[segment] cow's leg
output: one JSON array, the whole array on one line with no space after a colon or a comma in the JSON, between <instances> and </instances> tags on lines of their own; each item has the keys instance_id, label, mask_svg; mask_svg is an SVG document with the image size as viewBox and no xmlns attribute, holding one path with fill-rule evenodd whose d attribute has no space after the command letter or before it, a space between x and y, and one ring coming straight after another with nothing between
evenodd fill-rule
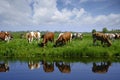
<instances>
[{"instance_id":1,"label":"cow's leg","mask_svg":"<svg viewBox=\"0 0 120 80\"><path fill-rule=\"evenodd\" d=\"M8 44L10 39L8 36L7 36L5 38L5 42L6 40Z\"/></svg>"},{"instance_id":2,"label":"cow's leg","mask_svg":"<svg viewBox=\"0 0 120 80\"><path fill-rule=\"evenodd\" d=\"M71 42L71 38L67 41L70 43Z\"/></svg>"},{"instance_id":3,"label":"cow's leg","mask_svg":"<svg viewBox=\"0 0 120 80\"><path fill-rule=\"evenodd\" d=\"M111 41L107 39L107 41L106 41L109 47L110 46L112 45L112 42Z\"/></svg>"},{"instance_id":4,"label":"cow's leg","mask_svg":"<svg viewBox=\"0 0 120 80\"><path fill-rule=\"evenodd\" d=\"M9 44L10 39L9 36L7 41Z\"/></svg>"},{"instance_id":5,"label":"cow's leg","mask_svg":"<svg viewBox=\"0 0 120 80\"><path fill-rule=\"evenodd\" d=\"M32 42L31 41L30 37L29 39L28 37L28 43Z\"/></svg>"},{"instance_id":6,"label":"cow's leg","mask_svg":"<svg viewBox=\"0 0 120 80\"><path fill-rule=\"evenodd\" d=\"M52 42L54 42L54 38L53 37Z\"/></svg>"},{"instance_id":7,"label":"cow's leg","mask_svg":"<svg viewBox=\"0 0 120 80\"><path fill-rule=\"evenodd\" d=\"M51 39L48 41L53 42L53 40Z\"/></svg>"},{"instance_id":8,"label":"cow's leg","mask_svg":"<svg viewBox=\"0 0 120 80\"><path fill-rule=\"evenodd\" d=\"M37 40L39 44L40 38L37 39Z\"/></svg>"},{"instance_id":9,"label":"cow's leg","mask_svg":"<svg viewBox=\"0 0 120 80\"><path fill-rule=\"evenodd\" d=\"M63 40L63 44L66 44L67 42L64 38Z\"/></svg>"},{"instance_id":10,"label":"cow's leg","mask_svg":"<svg viewBox=\"0 0 120 80\"><path fill-rule=\"evenodd\" d=\"M46 44L47 45L48 40L46 38L43 42L43 48Z\"/></svg>"},{"instance_id":11,"label":"cow's leg","mask_svg":"<svg viewBox=\"0 0 120 80\"><path fill-rule=\"evenodd\" d=\"M33 40L33 36L31 39L31 43Z\"/></svg>"},{"instance_id":12,"label":"cow's leg","mask_svg":"<svg viewBox=\"0 0 120 80\"><path fill-rule=\"evenodd\" d=\"M96 39L93 39L93 45L96 45Z\"/></svg>"},{"instance_id":13,"label":"cow's leg","mask_svg":"<svg viewBox=\"0 0 120 80\"><path fill-rule=\"evenodd\" d=\"M104 43L101 39L101 44L104 45Z\"/></svg>"}]
</instances>

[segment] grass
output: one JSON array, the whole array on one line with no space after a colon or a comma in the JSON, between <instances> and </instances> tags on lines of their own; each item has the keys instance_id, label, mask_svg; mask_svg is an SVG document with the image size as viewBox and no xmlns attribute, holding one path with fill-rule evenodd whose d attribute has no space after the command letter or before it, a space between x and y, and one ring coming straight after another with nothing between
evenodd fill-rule
<instances>
[{"instance_id":1,"label":"grass","mask_svg":"<svg viewBox=\"0 0 120 80\"><path fill-rule=\"evenodd\" d=\"M16 32L12 33L14 37L15 38L8 43L4 42L5 41L0 41L0 56L7 56L12 57L10 56L21 57L34 57L45 56L58 57L62 57L66 58L67 57L71 58L78 57L113 57L120 56L120 40L114 40L116 41L112 42L112 46L110 47L105 46L105 47L102 46L98 40L97 42L99 46L93 46L92 37L90 33L88 34L84 34L84 36L83 40L77 40L79 39L75 40L74 38L71 42L72 43L69 43L63 46L59 47L53 47L54 43L52 43L48 42L47 46L43 47L45 48L40 47L36 41L34 41L30 44L28 43L26 39L20 39L20 32ZM56 33L55 36L55 41L58 35L58 33ZM41 39L40 44L42 41Z\"/></svg>"}]
</instances>

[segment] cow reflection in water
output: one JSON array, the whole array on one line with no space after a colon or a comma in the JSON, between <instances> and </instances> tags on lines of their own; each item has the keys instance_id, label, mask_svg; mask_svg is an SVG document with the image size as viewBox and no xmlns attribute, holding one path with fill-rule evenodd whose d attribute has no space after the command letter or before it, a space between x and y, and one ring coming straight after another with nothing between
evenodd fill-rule
<instances>
[{"instance_id":1,"label":"cow reflection in water","mask_svg":"<svg viewBox=\"0 0 120 80\"><path fill-rule=\"evenodd\" d=\"M53 72L54 70L54 62L50 62L42 61L44 71L47 72Z\"/></svg>"},{"instance_id":2,"label":"cow reflection in water","mask_svg":"<svg viewBox=\"0 0 120 80\"><path fill-rule=\"evenodd\" d=\"M40 68L40 63L38 62L29 61L28 66L30 70L36 69Z\"/></svg>"},{"instance_id":3,"label":"cow reflection in water","mask_svg":"<svg viewBox=\"0 0 120 80\"><path fill-rule=\"evenodd\" d=\"M56 62L56 67L59 67L57 68L61 71L59 72L66 73L70 73L71 71L70 63L60 62Z\"/></svg>"},{"instance_id":4,"label":"cow reflection in water","mask_svg":"<svg viewBox=\"0 0 120 80\"><path fill-rule=\"evenodd\" d=\"M8 72L9 71L9 67L8 63L0 63L0 72Z\"/></svg>"},{"instance_id":5,"label":"cow reflection in water","mask_svg":"<svg viewBox=\"0 0 120 80\"><path fill-rule=\"evenodd\" d=\"M111 62L101 62L100 64L94 63L93 64L92 71L95 73L104 73L108 72L109 66L111 66Z\"/></svg>"}]
</instances>

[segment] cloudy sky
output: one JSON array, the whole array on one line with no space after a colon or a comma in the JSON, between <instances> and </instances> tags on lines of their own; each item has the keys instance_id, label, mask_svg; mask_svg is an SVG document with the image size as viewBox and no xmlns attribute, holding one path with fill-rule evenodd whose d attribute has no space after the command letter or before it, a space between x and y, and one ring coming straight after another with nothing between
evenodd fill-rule
<instances>
[{"instance_id":1,"label":"cloudy sky","mask_svg":"<svg viewBox=\"0 0 120 80\"><path fill-rule=\"evenodd\" d=\"M1 30L8 31L26 31L31 30L36 31L34 30L45 31L67 31L86 32L90 31L91 33L92 29L101 30L105 27L109 30L116 29L120 29L120 0L0 0L0 32Z\"/></svg>"}]
</instances>

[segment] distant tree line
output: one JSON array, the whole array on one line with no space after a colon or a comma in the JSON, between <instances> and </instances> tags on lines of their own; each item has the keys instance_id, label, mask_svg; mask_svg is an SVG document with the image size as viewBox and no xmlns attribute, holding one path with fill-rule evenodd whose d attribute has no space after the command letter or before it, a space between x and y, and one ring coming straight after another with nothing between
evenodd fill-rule
<instances>
[{"instance_id":1,"label":"distant tree line","mask_svg":"<svg viewBox=\"0 0 120 80\"><path fill-rule=\"evenodd\" d=\"M104 27L101 32L106 33L120 33L120 29L117 29L113 30L115 29L109 30L105 27ZM96 29L94 29L93 28L92 33L96 32Z\"/></svg>"}]
</instances>

